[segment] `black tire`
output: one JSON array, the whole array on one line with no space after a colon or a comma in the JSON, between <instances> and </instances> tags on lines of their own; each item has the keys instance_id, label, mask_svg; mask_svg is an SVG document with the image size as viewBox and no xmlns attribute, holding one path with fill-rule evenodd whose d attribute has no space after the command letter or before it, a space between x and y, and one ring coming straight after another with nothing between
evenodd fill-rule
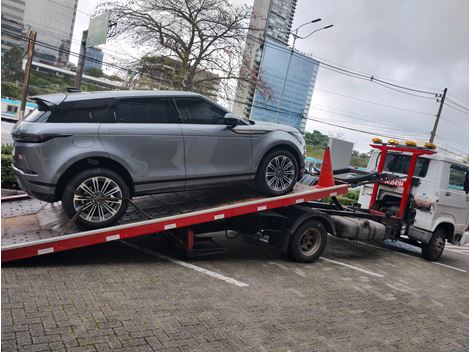
<instances>
[{"instance_id":1,"label":"black tire","mask_svg":"<svg viewBox=\"0 0 470 352\"><path fill-rule=\"evenodd\" d=\"M438 261L442 254L445 246L446 236L446 231L442 228L437 228L434 232L429 243L422 245L422 257L427 260L432 261Z\"/></svg>"},{"instance_id":2,"label":"black tire","mask_svg":"<svg viewBox=\"0 0 470 352\"><path fill-rule=\"evenodd\" d=\"M280 150L275 150L267 154L262 160L258 168L256 177L255 181L257 189L263 194L269 196L278 196L286 194L292 191L297 181L299 170L298 164L296 159L293 154L286 150L278 149ZM286 170L285 169L286 175L289 179L292 175L292 182L284 189L274 189L268 184L267 175L268 168L271 162L278 158L285 158L291 162L293 166L292 170ZM293 171L293 175L287 173L287 171L289 172ZM286 160L286 166L288 163Z\"/></svg>"},{"instance_id":3,"label":"black tire","mask_svg":"<svg viewBox=\"0 0 470 352\"><path fill-rule=\"evenodd\" d=\"M96 168L83 171L74 176L71 181L67 184L62 194L62 206L68 216L72 219L82 204L85 208L76 219L75 223L81 227L89 229L100 228L109 226L115 223L123 216L126 211L128 206L129 188L127 184L121 176L112 170L100 168ZM106 202L106 206L110 207L106 208L103 201L96 200L96 204L91 200L76 200L82 199L86 196L92 198L83 189L78 187L93 179L97 180L97 184L101 183L101 189L104 189L106 180L111 180L108 186L114 187L110 190L119 189L108 197L122 198L121 202L115 201ZM91 214L91 218L87 218L94 205L96 210ZM85 207L91 203L93 203L88 209L88 215ZM97 219L94 215L98 210ZM73 198L77 195L82 198ZM104 194L97 194L100 196L104 197ZM104 192L109 193L110 191Z\"/></svg>"},{"instance_id":4,"label":"black tire","mask_svg":"<svg viewBox=\"0 0 470 352\"><path fill-rule=\"evenodd\" d=\"M289 250L289 254L293 260L303 263L308 263L313 262L321 256L326 246L327 240L327 232L323 224L317 220L308 220L299 226L290 240Z\"/></svg>"}]
</instances>

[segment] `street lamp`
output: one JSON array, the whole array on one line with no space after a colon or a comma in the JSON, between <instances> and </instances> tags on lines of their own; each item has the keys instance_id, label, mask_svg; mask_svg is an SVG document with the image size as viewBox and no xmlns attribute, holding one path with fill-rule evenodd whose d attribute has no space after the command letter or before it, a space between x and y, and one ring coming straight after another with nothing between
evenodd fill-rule
<instances>
[{"instance_id":1,"label":"street lamp","mask_svg":"<svg viewBox=\"0 0 470 352\"><path fill-rule=\"evenodd\" d=\"M298 30L303 27L309 24L321 21L321 19L319 18L305 23L301 25L295 29L295 33L289 31L288 33L292 34L294 38L292 47L291 54L289 57L288 63L285 76L283 82L281 93L279 100L279 105L281 102L283 97L289 71L292 57L294 53L295 47L295 45L297 38L301 39L305 39L317 32L323 30L333 27L333 25L328 25L322 28L314 30L309 34L306 36L302 37L298 35ZM280 113L278 110L278 118Z\"/></svg>"}]
</instances>

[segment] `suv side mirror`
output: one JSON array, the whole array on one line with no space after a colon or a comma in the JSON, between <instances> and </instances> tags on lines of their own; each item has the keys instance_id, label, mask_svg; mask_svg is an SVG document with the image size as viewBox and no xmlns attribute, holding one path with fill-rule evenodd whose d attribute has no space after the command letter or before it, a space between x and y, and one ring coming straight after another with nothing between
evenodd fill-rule
<instances>
[{"instance_id":1,"label":"suv side mirror","mask_svg":"<svg viewBox=\"0 0 470 352\"><path fill-rule=\"evenodd\" d=\"M467 172L465 176L464 186L464 190L467 195L469 192L469 173Z\"/></svg>"},{"instance_id":2,"label":"suv side mirror","mask_svg":"<svg viewBox=\"0 0 470 352\"><path fill-rule=\"evenodd\" d=\"M232 128L238 125L240 121L240 119L234 114L230 112L224 115L224 123L230 127Z\"/></svg>"}]
</instances>

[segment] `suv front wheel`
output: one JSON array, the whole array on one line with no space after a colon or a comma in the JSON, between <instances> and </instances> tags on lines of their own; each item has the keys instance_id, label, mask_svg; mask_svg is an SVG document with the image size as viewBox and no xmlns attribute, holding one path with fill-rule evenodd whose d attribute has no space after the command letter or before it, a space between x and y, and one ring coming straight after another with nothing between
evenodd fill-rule
<instances>
[{"instance_id":1,"label":"suv front wheel","mask_svg":"<svg viewBox=\"0 0 470 352\"><path fill-rule=\"evenodd\" d=\"M129 196L129 187L121 176L112 170L98 168L86 170L77 174L66 186L62 195L62 205L65 211L70 218L74 217L79 210L80 212L75 221L80 226L86 228L99 228L109 226L117 222L123 216L127 209Z\"/></svg>"},{"instance_id":2,"label":"suv front wheel","mask_svg":"<svg viewBox=\"0 0 470 352\"><path fill-rule=\"evenodd\" d=\"M262 160L258 168L255 182L257 187L261 193L270 196L278 196L286 194L292 191L298 178L298 164L296 158L289 152L285 150L274 150L266 155Z\"/></svg>"}]
</instances>

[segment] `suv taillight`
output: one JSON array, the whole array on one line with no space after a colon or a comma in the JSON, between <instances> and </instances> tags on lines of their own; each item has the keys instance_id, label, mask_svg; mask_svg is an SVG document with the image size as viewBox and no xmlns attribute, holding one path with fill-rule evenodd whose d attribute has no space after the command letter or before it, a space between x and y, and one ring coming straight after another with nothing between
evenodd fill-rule
<instances>
[{"instance_id":1,"label":"suv taillight","mask_svg":"<svg viewBox=\"0 0 470 352\"><path fill-rule=\"evenodd\" d=\"M12 137L15 141L23 143L42 143L55 138L64 137L68 137L71 135L51 134L40 134L18 133L12 133Z\"/></svg>"}]
</instances>

